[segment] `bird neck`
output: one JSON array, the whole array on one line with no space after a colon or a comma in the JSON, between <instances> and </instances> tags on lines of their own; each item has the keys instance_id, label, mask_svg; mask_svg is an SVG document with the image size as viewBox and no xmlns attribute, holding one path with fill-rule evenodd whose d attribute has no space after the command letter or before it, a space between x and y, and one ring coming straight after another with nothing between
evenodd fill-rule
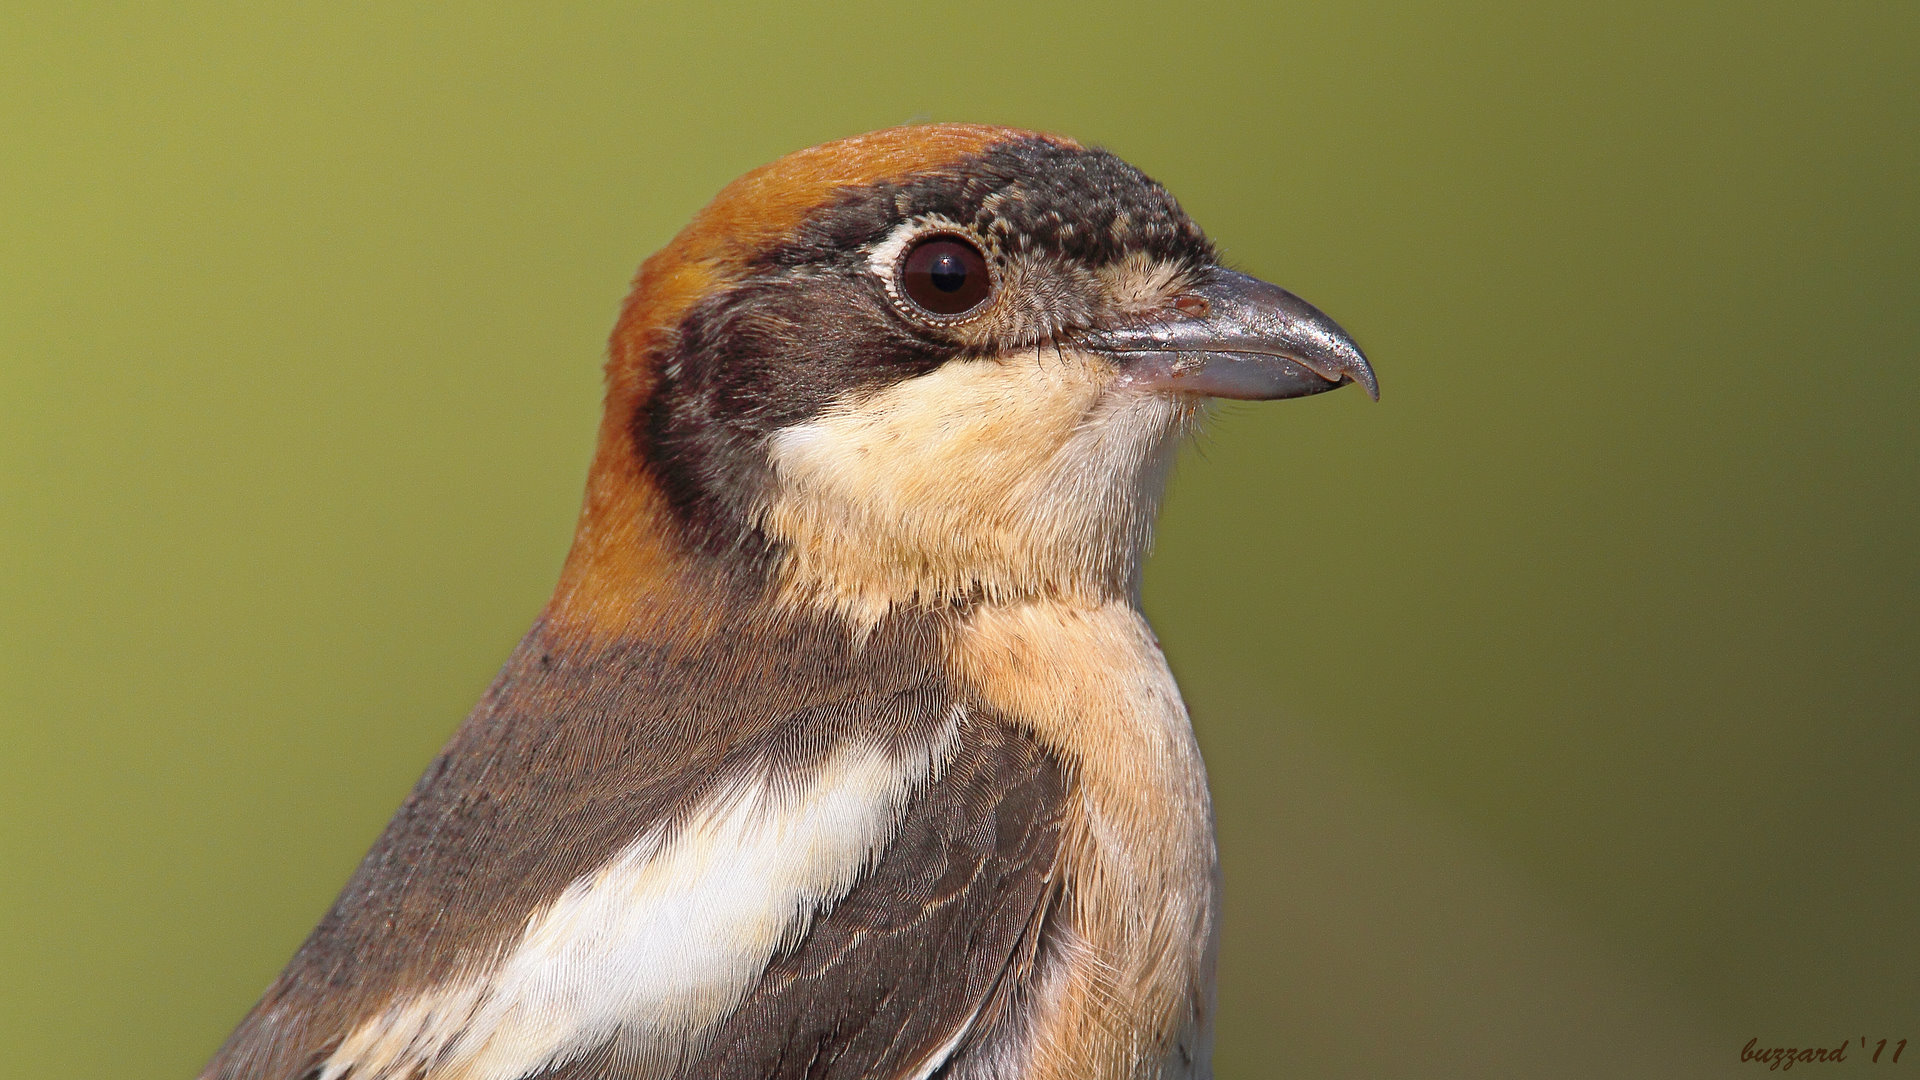
<instances>
[{"instance_id":1,"label":"bird neck","mask_svg":"<svg viewBox=\"0 0 1920 1080\"><path fill-rule=\"evenodd\" d=\"M1099 361L1067 353L1046 361L958 360L861 403L776 432L766 444L762 479L732 491L733 513L720 517L670 497L659 470L646 463L629 410L608 410L573 546L550 612L555 619L630 633L667 610L678 624L691 612L828 615L864 633L896 612L943 613L1044 600L1085 608L1137 604L1144 559L1176 446L1198 417L1196 406L1169 395L1113 394Z\"/></svg>"}]
</instances>

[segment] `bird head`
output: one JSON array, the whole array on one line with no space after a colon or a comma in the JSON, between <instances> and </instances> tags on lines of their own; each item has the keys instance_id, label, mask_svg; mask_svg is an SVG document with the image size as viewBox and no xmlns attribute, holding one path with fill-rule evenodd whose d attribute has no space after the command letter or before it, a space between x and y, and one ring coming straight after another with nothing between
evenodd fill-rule
<instances>
[{"instance_id":1,"label":"bird head","mask_svg":"<svg viewBox=\"0 0 1920 1080\"><path fill-rule=\"evenodd\" d=\"M1311 395L1353 381L1377 396L1376 378L1358 348L1334 322L1287 291L1221 267L1212 244L1165 189L1113 155L1055 136L976 124L890 128L800 151L739 178L640 270L611 339L605 412L578 532L550 616L610 629L632 623L696 593L745 588L775 608L823 610L867 626L895 611L1043 597L1092 603L1133 596L1172 453L1211 397L1266 399Z\"/></svg>"}]
</instances>

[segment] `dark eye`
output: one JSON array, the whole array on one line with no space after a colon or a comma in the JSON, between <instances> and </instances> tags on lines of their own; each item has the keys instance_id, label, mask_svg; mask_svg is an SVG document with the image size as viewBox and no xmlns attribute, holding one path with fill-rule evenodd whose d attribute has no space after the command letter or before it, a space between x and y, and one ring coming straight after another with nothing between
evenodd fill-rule
<instances>
[{"instance_id":1,"label":"dark eye","mask_svg":"<svg viewBox=\"0 0 1920 1080\"><path fill-rule=\"evenodd\" d=\"M957 237L942 235L921 240L910 249L901 265L900 288L911 301L931 314L945 316L962 314L980 305L991 292L992 282L984 257L974 245Z\"/></svg>"}]
</instances>

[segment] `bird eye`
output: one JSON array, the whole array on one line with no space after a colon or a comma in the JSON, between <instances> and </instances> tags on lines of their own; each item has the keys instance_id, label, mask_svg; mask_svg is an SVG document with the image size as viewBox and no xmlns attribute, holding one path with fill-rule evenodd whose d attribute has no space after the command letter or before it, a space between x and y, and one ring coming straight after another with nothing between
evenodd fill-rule
<instances>
[{"instance_id":1,"label":"bird eye","mask_svg":"<svg viewBox=\"0 0 1920 1080\"><path fill-rule=\"evenodd\" d=\"M972 244L955 236L943 235L921 240L910 249L900 265L900 288L912 302L934 316L952 316L969 312L986 300L993 286L984 255Z\"/></svg>"}]
</instances>

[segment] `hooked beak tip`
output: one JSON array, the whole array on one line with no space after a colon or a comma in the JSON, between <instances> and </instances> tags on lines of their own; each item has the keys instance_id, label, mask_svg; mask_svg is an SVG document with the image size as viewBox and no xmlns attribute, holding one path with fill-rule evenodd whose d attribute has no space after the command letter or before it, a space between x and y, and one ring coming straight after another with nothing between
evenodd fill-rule
<instances>
[{"instance_id":1,"label":"hooked beak tip","mask_svg":"<svg viewBox=\"0 0 1920 1080\"><path fill-rule=\"evenodd\" d=\"M1350 382L1360 385L1372 400L1379 400L1378 378L1360 348L1336 322L1296 295L1256 278L1216 267L1174 304L1174 318L1145 325L1113 329L1096 336L1094 346L1127 364L1129 382L1152 389L1245 400L1270 400L1319 394Z\"/></svg>"}]
</instances>

